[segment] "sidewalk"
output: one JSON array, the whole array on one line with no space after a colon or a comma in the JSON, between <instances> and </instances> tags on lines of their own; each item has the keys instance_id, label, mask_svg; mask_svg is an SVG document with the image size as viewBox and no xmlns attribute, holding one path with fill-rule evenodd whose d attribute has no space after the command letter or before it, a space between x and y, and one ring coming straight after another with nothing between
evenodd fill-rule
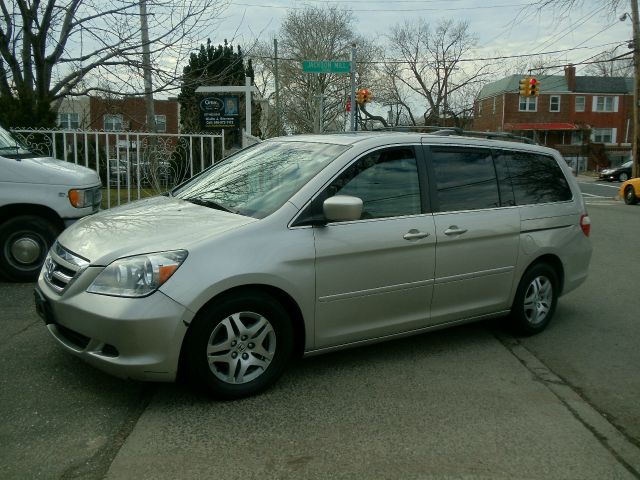
<instances>
[{"instance_id":1,"label":"sidewalk","mask_svg":"<svg viewBox=\"0 0 640 480\"><path fill-rule=\"evenodd\" d=\"M633 479L640 470L640 451L514 339L497 339L485 328L473 325L381 345L304 360L290 370L276 387L263 395L238 402L215 402L174 387L161 388L110 466L106 479L125 479L221 478L228 479L459 479Z\"/></svg>"}]
</instances>

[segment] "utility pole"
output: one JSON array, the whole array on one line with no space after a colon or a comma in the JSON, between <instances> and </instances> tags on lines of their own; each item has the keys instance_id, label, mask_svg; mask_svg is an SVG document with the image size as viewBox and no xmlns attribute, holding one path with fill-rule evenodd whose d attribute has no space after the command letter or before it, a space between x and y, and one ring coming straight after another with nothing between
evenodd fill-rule
<instances>
[{"instance_id":1,"label":"utility pole","mask_svg":"<svg viewBox=\"0 0 640 480\"><path fill-rule=\"evenodd\" d=\"M356 44L354 43L351 48L351 72L350 70L351 78L351 83L350 102L351 106L350 117L350 130L355 132L356 128L356 123L355 114L357 106L355 98L356 86L355 78L356 72Z\"/></svg>"},{"instance_id":2,"label":"utility pole","mask_svg":"<svg viewBox=\"0 0 640 480\"><path fill-rule=\"evenodd\" d=\"M632 177L636 177L640 176L640 165L638 156L640 149L640 109L639 105L640 99L640 20L637 0L631 0L632 21L633 29L633 50L634 72L633 120L634 127L633 142L633 151Z\"/></svg>"},{"instance_id":3,"label":"utility pole","mask_svg":"<svg viewBox=\"0 0 640 480\"><path fill-rule=\"evenodd\" d=\"M155 113L154 108L151 65L150 50L150 42L149 37L147 17L146 0L140 0L139 5L141 21L142 53L142 60L144 76L145 103L146 107L147 124L150 132L155 133L156 131Z\"/></svg>"},{"instance_id":4,"label":"utility pole","mask_svg":"<svg viewBox=\"0 0 640 480\"><path fill-rule=\"evenodd\" d=\"M276 126L276 136L281 136L281 124L280 109L279 86L278 63L278 51L277 40L278 39L274 38L274 64L275 86L275 92Z\"/></svg>"}]
</instances>

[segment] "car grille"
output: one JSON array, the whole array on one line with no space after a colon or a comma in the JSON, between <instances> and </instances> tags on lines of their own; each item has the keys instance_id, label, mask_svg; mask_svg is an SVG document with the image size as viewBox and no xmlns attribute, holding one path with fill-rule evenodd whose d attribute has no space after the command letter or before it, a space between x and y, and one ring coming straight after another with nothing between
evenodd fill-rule
<instances>
[{"instance_id":1,"label":"car grille","mask_svg":"<svg viewBox=\"0 0 640 480\"><path fill-rule=\"evenodd\" d=\"M56 241L46 258L43 269L45 282L58 294L62 294L65 290L80 273L89 265L89 261L74 254L63 247Z\"/></svg>"}]
</instances>

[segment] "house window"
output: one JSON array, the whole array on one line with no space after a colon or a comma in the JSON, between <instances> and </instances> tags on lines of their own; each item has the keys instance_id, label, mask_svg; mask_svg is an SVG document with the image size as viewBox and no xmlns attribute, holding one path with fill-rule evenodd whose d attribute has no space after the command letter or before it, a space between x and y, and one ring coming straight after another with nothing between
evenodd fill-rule
<instances>
[{"instance_id":1,"label":"house window","mask_svg":"<svg viewBox=\"0 0 640 480\"><path fill-rule=\"evenodd\" d=\"M583 96L576 96L575 99L575 111L578 112L584 112L585 110L585 97Z\"/></svg>"},{"instance_id":2,"label":"house window","mask_svg":"<svg viewBox=\"0 0 640 480\"><path fill-rule=\"evenodd\" d=\"M495 116L496 110L496 97L493 98L492 112Z\"/></svg>"},{"instance_id":3,"label":"house window","mask_svg":"<svg viewBox=\"0 0 640 480\"><path fill-rule=\"evenodd\" d=\"M58 113L58 126L63 129L79 129L79 113Z\"/></svg>"},{"instance_id":4,"label":"house window","mask_svg":"<svg viewBox=\"0 0 640 480\"><path fill-rule=\"evenodd\" d=\"M166 115L155 115L156 131L159 133L164 133L168 130L166 130L167 124Z\"/></svg>"},{"instance_id":5,"label":"house window","mask_svg":"<svg viewBox=\"0 0 640 480\"><path fill-rule=\"evenodd\" d=\"M571 137L571 144L575 145L576 144L582 144L583 142L583 132L580 130L576 131L573 131Z\"/></svg>"},{"instance_id":6,"label":"house window","mask_svg":"<svg viewBox=\"0 0 640 480\"><path fill-rule=\"evenodd\" d=\"M523 97L521 96L519 100L519 111L526 111L537 112L537 101L538 97Z\"/></svg>"},{"instance_id":7,"label":"house window","mask_svg":"<svg viewBox=\"0 0 640 480\"><path fill-rule=\"evenodd\" d=\"M596 143L615 143L615 133L616 129L606 128L594 128L592 131L592 141Z\"/></svg>"},{"instance_id":8,"label":"house window","mask_svg":"<svg viewBox=\"0 0 640 480\"><path fill-rule=\"evenodd\" d=\"M618 112L618 96L593 96L593 112Z\"/></svg>"},{"instance_id":9,"label":"house window","mask_svg":"<svg viewBox=\"0 0 640 480\"><path fill-rule=\"evenodd\" d=\"M123 127L123 120L122 115L106 114L104 117L104 131L122 131Z\"/></svg>"},{"instance_id":10,"label":"house window","mask_svg":"<svg viewBox=\"0 0 640 480\"><path fill-rule=\"evenodd\" d=\"M482 100L481 100L479 101L478 102L478 107L477 112L478 110L478 116L481 116L482 112Z\"/></svg>"},{"instance_id":11,"label":"house window","mask_svg":"<svg viewBox=\"0 0 640 480\"><path fill-rule=\"evenodd\" d=\"M560 112L560 96L555 96L555 95L550 97L550 112Z\"/></svg>"}]
</instances>

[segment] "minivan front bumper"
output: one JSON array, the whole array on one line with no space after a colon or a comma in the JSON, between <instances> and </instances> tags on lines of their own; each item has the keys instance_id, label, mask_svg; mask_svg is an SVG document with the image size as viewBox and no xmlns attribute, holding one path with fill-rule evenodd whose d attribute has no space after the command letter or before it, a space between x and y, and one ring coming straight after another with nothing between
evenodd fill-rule
<instances>
[{"instance_id":1,"label":"minivan front bumper","mask_svg":"<svg viewBox=\"0 0 640 480\"><path fill-rule=\"evenodd\" d=\"M190 311L158 290L146 298L125 298L93 294L82 292L67 298L64 294L60 296L45 283L41 274L34 293L37 313L43 318L50 333L64 349L99 369L118 377L140 380L172 381L176 379L181 345L189 323L194 316Z\"/></svg>"}]
</instances>

